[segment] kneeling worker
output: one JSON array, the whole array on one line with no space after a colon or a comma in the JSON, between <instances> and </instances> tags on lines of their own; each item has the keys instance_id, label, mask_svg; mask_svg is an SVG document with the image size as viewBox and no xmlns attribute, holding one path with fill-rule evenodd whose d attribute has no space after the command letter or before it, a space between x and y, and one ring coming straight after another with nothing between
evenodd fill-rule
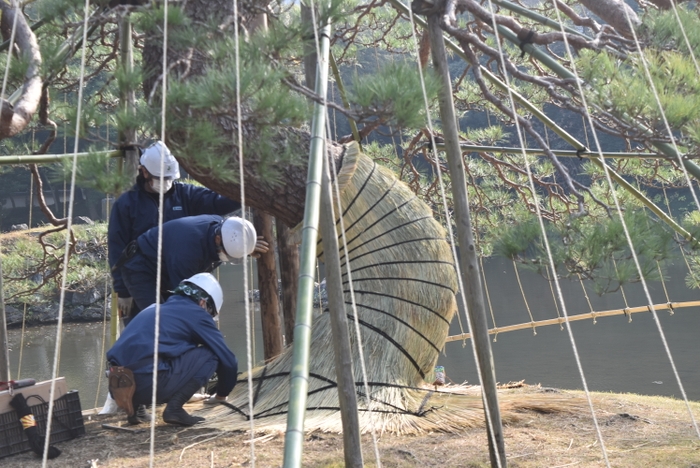
<instances>
[{"instance_id":1,"label":"kneeling worker","mask_svg":"<svg viewBox=\"0 0 700 468\"><path fill-rule=\"evenodd\" d=\"M190 427L205 418L191 416L182 407L197 390L204 386L215 372L219 376L214 401L224 401L236 384L238 360L225 343L223 336L216 326L214 318L221 309L223 294L221 287L213 275L206 273L199 273L181 282L167 301L161 305L158 347L158 369L156 403L168 403L162 415L165 422ZM154 304L139 313L132 321L133 325L126 327L115 344L106 354L110 365L110 391L119 406L128 412L130 422L135 422L134 408L152 403L152 391L155 319L156 315Z\"/></svg>"}]
</instances>

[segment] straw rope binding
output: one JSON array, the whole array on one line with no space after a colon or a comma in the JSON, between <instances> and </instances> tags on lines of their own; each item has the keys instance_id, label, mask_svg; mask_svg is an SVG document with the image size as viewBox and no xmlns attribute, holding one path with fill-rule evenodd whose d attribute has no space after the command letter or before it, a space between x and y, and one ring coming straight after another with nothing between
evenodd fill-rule
<instances>
[{"instance_id":1,"label":"straw rope binding","mask_svg":"<svg viewBox=\"0 0 700 468\"><path fill-rule=\"evenodd\" d=\"M413 433L428 430L454 430L483 423L482 397L459 386L438 391L427 383L446 339L450 322L456 311L457 279L445 231L433 217L430 208L389 170L361 153L356 143L347 146L338 177L343 218L348 246L348 253L341 252L341 268L345 271L345 262L350 261L358 318L362 335L370 395L366 394L360 378L356 378L361 430L367 433L371 428L401 433ZM306 430L341 431L329 313L324 311L314 319L311 346L309 388L305 426ZM289 347L279 358L265 366L253 370L255 430L285 430L292 353ZM247 375L242 375L229 399L229 404L198 412L207 418L205 426L226 430L244 430L248 428ZM343 273L348 320L355 321L349 297L348 281ZM350 328L356 374L359 365L354 326ZM510 407L539 407L543 398L538 395L537 400ZM322 246L319 240L318 255L323 260ZM367 411L370 399L372 411Z\"/></svg>"}]
</instances>

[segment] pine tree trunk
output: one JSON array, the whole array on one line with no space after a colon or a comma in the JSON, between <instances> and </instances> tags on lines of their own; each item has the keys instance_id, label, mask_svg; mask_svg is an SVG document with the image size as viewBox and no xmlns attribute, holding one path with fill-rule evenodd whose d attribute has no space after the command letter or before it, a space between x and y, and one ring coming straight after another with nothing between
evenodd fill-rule
<instances>
[{"instance_id":1,"label":"pine tree trunk","mask_svg":"<svg viewBox=\"0 0 700 468\"><path fill-rule=\"evenodd\" d=\"M254 210L254 225L258 235L263 237L270 245L269 251L261 255L257 261L258 279L258 285L260 293L260 305L264 354L264 359L266 363L283 352L282 339L279 311L278 286L275 256L275 241L273 233L271 216L259 210Z\"/></svg>"},{"instance_id":2,"label":"pine tree trunk","mask_svg":"<svg viewBox=\"0 0 700 468\"><path fill-rule=\"evenodd\" d=\"M295 322L297 295L298 286L299 282L298 278L300 266L300 259L298 246L292 242L290 238L291 234L289 228L277 219L276 225L277 231L278 252L282 285L283 318L284 322L284 329L286 344L288 347L293 341L293 334Z\"/></svg>"}]
</instances>

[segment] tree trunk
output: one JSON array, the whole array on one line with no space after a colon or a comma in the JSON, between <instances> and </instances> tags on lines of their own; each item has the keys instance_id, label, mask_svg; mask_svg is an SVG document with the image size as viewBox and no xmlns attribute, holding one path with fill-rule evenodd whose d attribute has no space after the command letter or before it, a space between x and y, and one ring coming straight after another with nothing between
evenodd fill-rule
<instances>
[{"instance_id":1,"label":"tree trunk","mask_svg":"<svg viewBox=\"0 0 700 468\"><path fill-rule=\"evenodd\" d=\"M0 139L11 137L22 131L31 120L39 105L43 84L40 76L41 56L36 37L28 25L24 16L21 11L16 15L17 9L14 8L10 2L0 2L0 9L1 17L0 28L4 39L9 41L16 16L15 43L22 56L21 60L29 62L25 74L25 80L20 97L14 105L3 99L2 104L2 111L0 115Z\"/></svg>"},{"instance_id":2,"label":"tree trunk","mask_svg":"<svg viewBox=\"0 0 700 468\"><path fill-rule=\"evenodd\" d=\"M282 295L284 328L286 344L288 347L293 341L293 332L295 324L296 307L299 278L300 259L298 245L292 242L290 229L277 218L276 226L277 230L278 258L279 256L281 278L282 282Z\"/></svg>"},{"instance_id":3,"label":"tree trunk","mask_svg":"<svg viewBox=\"0 0 700 468\"><path fill-rule=\"evenodd\" d=\"M260 305L264 352L264 360L267 362L281 354L283 347L279 313L278 284L275 257L275 241L273 233L271 216L256 209L254 213L254 225L258 235L263 237L270 245L269 251L258 258L257 262L258 268L258 283L260 294Z\"/></svg>"}]
</instances>

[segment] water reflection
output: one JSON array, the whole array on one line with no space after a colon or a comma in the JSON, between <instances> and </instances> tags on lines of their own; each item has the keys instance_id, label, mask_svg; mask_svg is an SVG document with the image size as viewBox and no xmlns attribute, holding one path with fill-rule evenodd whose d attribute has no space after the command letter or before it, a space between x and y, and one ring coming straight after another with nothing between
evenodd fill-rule
<instances>
[{"instance_id":1,"label":"water reflection","mask_svg":"<svg viewBox=\"0 0 700 468\"><path fill-rule=\"evenodd\" d=\"M600 318L595 326L591 320L572 323L572 329L588 387L592 390L681 396L651 313L633 314L631 324L625 316ZM575 360L568 334L557 326L538 327L534 336L532 329L500 334L492 345L497 378L501 382L520 381L564 388L582 388L582 381ZM511 262L492 258L485 266L491 304L497 325L502 326L530 321L529 309L534 320L557 318L557 312L549 284L538 275L520 271L525 300L521 294ZM69 324L64 327L59 375L65 376L69 387L79 390L83 409L101 405L106 394L106 382L102 375L103 355L103 323ZM672 317L667 311L659 311L658 315L688 397L700 401L699 351L695 343L700 325L699 308L679 309ZM246 324L243 299L243 279L241 266L228 266L219 270L225 296L225 307L221 315L220 326L228 344L238 357L241 369L245 368L247 352ZM21 377L43 380L50 377L53 368L56 326L45 326L27 329L22 356ZM478 383L470 342L448 343L439 361L452 381ZM672 269L666 285L672 302L696 300L700 292L685 288L683 267L679 266ZM588 302L579 282L562 282L568 315L590 312ZM626 307L621 293L598 297L589 290L588 295L594 310L599 311ZM21 330L14 329L9 332L12 375L16 378L19 365ZM262 361L262 339L260 322L256 318L251 331L251 345L256 363ZM625 286L625 294L630 306L644 305L645 299L640 285ZM667 299L660 283L649 284L654 303L665 303ZM451 335L467 330L466 319L462 317L462 328L456 319L452 322Z\"/></svg>"}]
</instances>

